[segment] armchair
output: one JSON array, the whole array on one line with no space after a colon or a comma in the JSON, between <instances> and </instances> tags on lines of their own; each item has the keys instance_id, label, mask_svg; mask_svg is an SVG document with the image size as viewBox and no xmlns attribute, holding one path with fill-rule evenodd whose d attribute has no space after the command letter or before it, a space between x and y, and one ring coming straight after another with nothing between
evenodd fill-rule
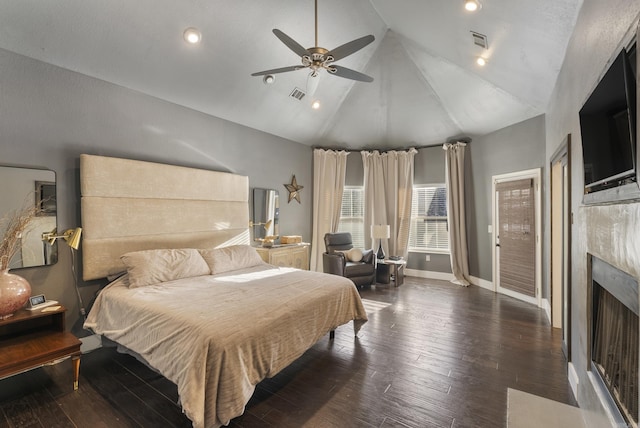
<instances>
[{"instance_id":1,"label":"armchair","mask_svg":"<svg viewBox=\"0 0 640 428\"><path fill-rule=\"evenodd\" d=\"M343 252L353 248L351 233L346 232L344 233L327 233L324 237L326 251L323 255L323 272L343 276L352 280L357 287L368 286L374 283L376 274L375 255L372 249L362 250L362 260L357 262L349 261Z\"/></svg>"}]
</instances>

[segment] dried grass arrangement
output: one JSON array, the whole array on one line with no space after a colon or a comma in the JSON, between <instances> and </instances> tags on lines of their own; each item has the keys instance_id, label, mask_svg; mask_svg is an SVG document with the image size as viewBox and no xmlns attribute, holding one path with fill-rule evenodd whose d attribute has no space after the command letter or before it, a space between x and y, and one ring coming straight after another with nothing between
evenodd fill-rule
<instances>
[{"instance_id":1,"label":"dried grass arrangement","mask_svg":"<svg viewBox=\"0 0 640 428\"><path fill-rule=\"evenodd\" d=\"M9 265L12 259L20 249L21 245L21 238L33 225L32 221L37 214L39 210L33 203L23 208L12 211L0 220L0 231L5 231L0 244L0 271L5 271L9 269Z\"/></svg>"}]
</instances>

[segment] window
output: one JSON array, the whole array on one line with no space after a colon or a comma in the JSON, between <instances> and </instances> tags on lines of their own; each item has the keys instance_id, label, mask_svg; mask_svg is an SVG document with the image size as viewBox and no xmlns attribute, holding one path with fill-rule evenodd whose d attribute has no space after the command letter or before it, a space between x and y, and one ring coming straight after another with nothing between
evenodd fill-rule
<instances>
[{"instance_id":1,"label":"window","mask_svg":"<svg viewBox=\"0 0 640 428\"><path fill-rule=\"evenodd\" d=\"M352 236L352 240L354 248L364 248L364 187L345 186L342 200L341 215L339 223L338 232L350 232Z\"/></svg>"},{"instance_id":2,"label":"window","mask_svg":"<svg viewBox=\"0 0 640 428\"><path fill-rule=\"evenodd\" d=\"M413 190L411 220L410 234L409 239L409 250L416 251L449 253L449 242L447 220L447 209L446 188L444 184L437 185L414 186Z\"/></svg>"}]
</instances>

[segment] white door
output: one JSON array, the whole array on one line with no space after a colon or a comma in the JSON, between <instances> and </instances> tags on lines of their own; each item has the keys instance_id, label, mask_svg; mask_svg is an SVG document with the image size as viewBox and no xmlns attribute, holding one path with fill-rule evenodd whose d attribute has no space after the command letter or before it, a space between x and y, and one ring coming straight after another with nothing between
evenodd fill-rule
<instances>
[{"instance_id":1,"label":"white door","mask_svg":"<svg viewBox=\"0 0 640 428\"><path fill-rule=\"evenodd\" d=\"M540 169L536 169L495 176L493 177L494 213L493 227L494 235L494 275L496 291L537 305L541 305L540 294L540 200Z\"/></svg>"}]
</instances>

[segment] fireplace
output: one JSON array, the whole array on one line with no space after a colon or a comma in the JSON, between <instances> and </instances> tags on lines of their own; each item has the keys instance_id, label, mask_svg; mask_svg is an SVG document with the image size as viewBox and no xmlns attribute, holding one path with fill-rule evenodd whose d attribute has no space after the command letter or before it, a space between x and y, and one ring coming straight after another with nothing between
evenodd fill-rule
<instances>
[{"instance_id":1,"label":"fireplace","mask_svg":"<svg viewBox=\"0 0 640 428\"><path fill-rule=\"evenodd\" d=\"M597 386L614 418L619 422L632 427L638 428L638 384L639 380L638 369L640 342L638 310L639 305L638 294L638 281L628 274L594 256L591 256L591 279L590 290L591 302L589 306L590 318L590 370Z\"/></svg>"}]
</instances>

